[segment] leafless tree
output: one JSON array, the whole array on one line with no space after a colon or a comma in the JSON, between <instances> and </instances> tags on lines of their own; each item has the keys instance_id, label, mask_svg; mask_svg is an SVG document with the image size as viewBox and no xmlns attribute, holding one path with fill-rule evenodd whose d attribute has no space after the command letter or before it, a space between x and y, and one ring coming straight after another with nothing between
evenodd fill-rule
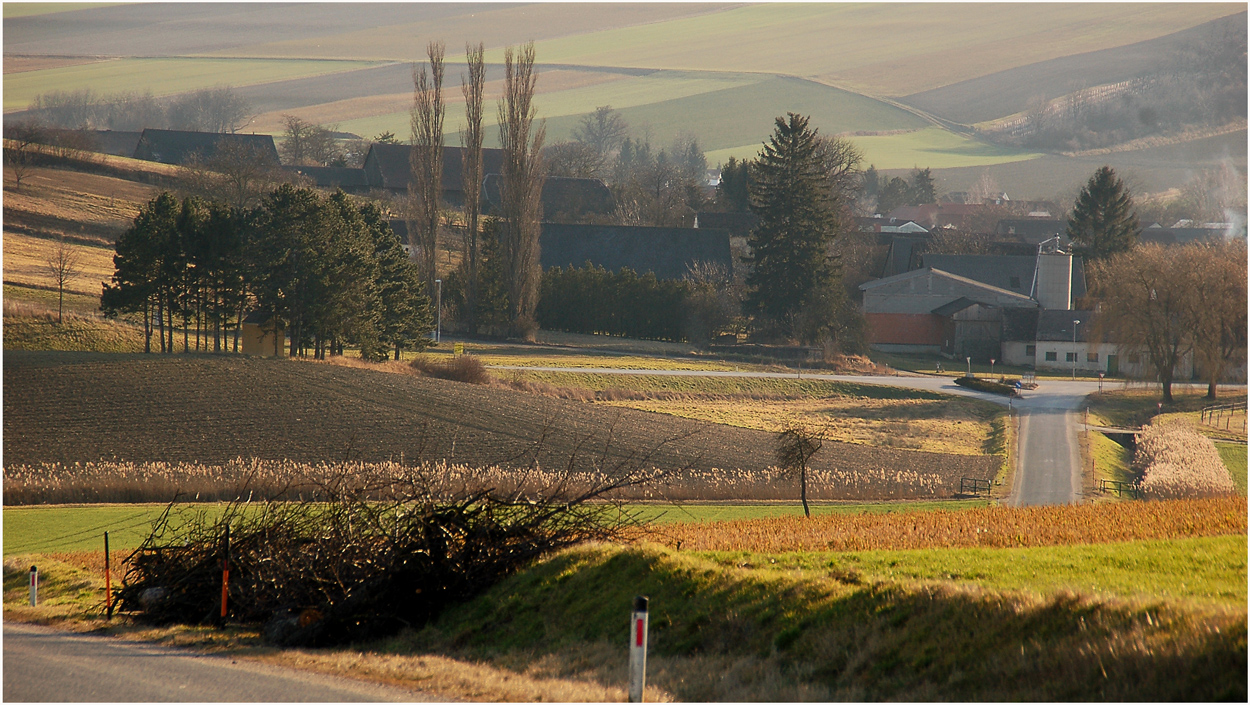
<instances>
[{"instance_id":1,"label":"leafless tree","mask_svg":"<svg viewBox=\"0 0 1250 705\"><path fill-rule=\"evenodd\" d=\"M427 46L429 73L425 65L413 69L414 101L411 113L412 149L410 154L412 177L409 195L412 225L409 230L411 239L414 235L417 241L409 243L419 254L422 275L428 291L433 291L435 277L437 239L442 198L443 149L443 128L445 109L442 98L445 47L442 42L430 42Z\"/></svg>"},{"instance_id":2,"label":"leafless tree","mask_svg":"<svg viewBox=\"0 0 1250 705\"><path fill-rule=\"evenodd\" d=\"M532 41L518 50L508 47L505 51L505 78L504 99L498 106L501 141L505 154L503 169L503 218L500 241L510 306L510 325L514 335L529 336L533 330L540 275L539 235L541 215L541 193L544 177L541 151L545 136L545 124L534 125L536 111L532 103L537 77L534 71L535 49Z\"/></svg>"},{"instance_id":3,"label":"leafless tree","mask_svg":"<svg viewBox=\"0 0 1250 705\"><path fill-rule=\"evenodd\" d=\"M7 126L4 130L4 161L15 181L14 188L20 190L24 179L28 176L31 170L39 161L43 154L41 145L47 141L47 132L41 123L33 120L26 120Z\"/></svg>"},{"instance_id":4,"label":"leafless tree","mask_svg":"<svg viewBox=\"0 0 1250 705\"><path fill-rule=\"evenodd\" d=\"M284 133L280 151L285 163L291 165L308 165L327 166L344 158L342 154L335 143L332 131L324 126L308 122L295 116L287 114L282 116Z\"/></svg>"},{"instance_id":5,"label":"leafless tree","mask_svg":"<svg viewBox=\"0 0 1250 705\"><path fill-rule=\"evenodd\" d=\"M58 324L63 323L63 303L65 286L82 274L81 258L78 250L62 238L58 238L54 247L48 254L45 260L46 270L56 284L58 291Z\"/></svg>"},{"instance_id":6,"label":"leafless tree","mask_svg":"<svg viewBox=\"0 0 1250 705\"><path fill-rule=\"evenodd\" d=\"M1217 385L1227 369L1246 355L1247 327L1247 254L1245 240L1196 244L1173 250L1179 275L1188 280L1189 308L1188 316L1192 323L1195 357L1208 381L1207 399L1216 399Z\"/></svg>"},{"instance_id":7,"label":"leafless tree","mask_svg":"<svg viewBox=\"0 0 1250 705\"><path fill-rule=\"evenodd\" d=\"M618 112L614 111L610 105L596 107L594 112L584 116L572 133L575 141L586 146L595 157L591 176L602 178L607 177L612 156L628 135L629 130L628 125Z\"/></svg>"},{"instance_id":8,"label":"leafless tree","mask_svg":"<svg viewBox=\"0 0 1250 705\"><path fill-rule=\"evenodd\" d=\"M810 510L807 500L807 476L809 460L822 448L825 435L824 430L816 429L795 421L786 424L776 435L775 456L780 470L787 474L798 474L800 479L801 497L805 515L810 518Z\"/></svg>"},{"instance_id":9,"label":"leafless tree","mask_svg":"<svg viewBox=\"0 0 1250 705\"><path fill-rule=\"evenodd\" d=\"M466 291L467 324L470 332L476 332L477 323L476 316L479 256L479 228L481 189L484 176L482 156L483 132L483 98L485 79L484 46L481 42L475 47L466 44L466 54L469 73L467 77L462 76L462 89L466 105L466 125L461 131L463 167L462 182L466 231L464 259Z\"/></svg>"},{"instance_id":10,"label":"leafless tree","mask_svg":"<svg viewBox=\"0 0 1250 705\"><path fill-rule=\"evenodd\" d=\"M227 86L201 89L175 98L167 108L167 119L171 129L226 133L233 133L240 129L251 112L251 108L247 101Z\"/></svg>"},{"instance_id":11,"label":"leafless tree","mask_svg":"<svg viewBox=\"0 0 1250 705\"><path fill-rule=\"evenodd\" d=\"M269 189L286 178L270 155L250 145L223 141L209 158L203 158L197 154L191 156L183 165L187 170L183 176L184 190L189 195L195 195L227 203L237 208L245 208L256 204Z\"/></svg>"},{"instance_id":12,"label":"leafless tree","mask_svg":"<svg viewBox=\"0 0 1250 705\"><path fill-rule=\"evenodd\" d=\"M1162 386L1163 402L1173 403L1172 386L1175 370L1194 348L1191 279L1177 264L1177 253L1153 244L1146 244L1092 264L1093 292L1101 311L1094 328L1096 336L1127 347L1144 349L1150 364Z\"/></svg>"}]
</instances>

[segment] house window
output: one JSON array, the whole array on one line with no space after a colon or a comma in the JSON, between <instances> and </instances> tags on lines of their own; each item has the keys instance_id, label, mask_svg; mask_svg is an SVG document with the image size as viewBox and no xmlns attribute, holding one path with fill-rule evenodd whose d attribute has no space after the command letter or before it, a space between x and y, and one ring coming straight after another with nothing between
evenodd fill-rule
<instances>
[{"instance_id":1,"label":"house window","mask_svg":"<svg viewBox=\"0 0 1250 705\"><path fill-rule=\"evenodd\" d=\"M1021 281L1019 277L1012 276L1010 279L1010 288L1017 289L1021 288Z\"/></svg>"},{"instance_id":2,"label":"house window","mask_svg":"<svg viewBox=\"0 0 1250 705\"><path fill-rule=\"evenodd\" d=\"M1064 354L1066 355L1065 362L1075 362L1077 358L1077 354L1074 352L1069 352Z\"/></svg>"},{"instance_id":3,"label":"house window","mask_svg":"<svg viewBox=\"0 0 1250 705\"><path fill-rule=\"evenodd\" d=\"M1027 356L1036 356L1036 345L1026 345L1026 349L1025 351Z\"/></svg>"},{"instance_id":4,"label":"house window","mask_svg":"<svg viewBox=\"0 0 1250 705\"><path fill-rule=\"evenodd\" d=\"M1099 353L1087 353L1087 362L1092 362L1097 363L1099 360Z\"/></svg>"},{"instance_id":5,"label":"house window","mask_svg":"<svg viewBox=\"0 0 1250 705\"><path fill-rule=\"evenodd\" d=\"M1050 351L1045 353L1045 361L1057 361L1057 352Z\"/></svg>"}]
</instances>

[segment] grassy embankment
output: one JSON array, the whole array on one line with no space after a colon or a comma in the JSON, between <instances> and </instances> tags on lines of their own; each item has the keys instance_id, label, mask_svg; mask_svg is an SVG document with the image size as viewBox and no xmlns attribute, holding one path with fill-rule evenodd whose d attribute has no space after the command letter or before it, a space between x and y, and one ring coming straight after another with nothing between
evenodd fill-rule
<instances>
[{"instance_id":1,"label":"grassy embankment","mask_svg":"<svg viewBox=\"0 0 1250 705\"><path fill-rule=\"evenodd\" d=\"M977 512L965 515L999 535L1011 525L1058 532L1031 548L953 548L947 512L922 512L854 535L882 549L850 551L685 551L653 545L581 547L547 559L447 613L423 630L348 649L281 652L263 647L250 627L149 629L123 620L109 630L308 668L433 689L442 696L493 699L620 699L626 664L622 617L635 593L652 598L648 698L709 700L798 699L1243 699L1245 691L1246 548L1244 500L1216 500L1203 504L1167 503ZM99 627L100 566L81 555L43 561L46 605L35 611L22 606L29 555L6 560L6 611L11 618L58 622L81 629ZM783 543L789 519L686 526L687 531L721 542L732 525ZM1101 544L1110 528L1151 538ZM900 550L890 545L913 545L915 529L926 548ZM1023 520L1015 514L1040 512L1064 516ZM1101 521L1091 514L1115 512Z\"/></svg>"}]
</instances>

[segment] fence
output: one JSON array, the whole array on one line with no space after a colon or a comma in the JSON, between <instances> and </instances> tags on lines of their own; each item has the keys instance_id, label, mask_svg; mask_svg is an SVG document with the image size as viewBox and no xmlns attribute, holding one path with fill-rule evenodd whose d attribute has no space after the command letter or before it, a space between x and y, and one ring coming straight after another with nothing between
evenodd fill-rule
<instances>
[{"instance_id":1,"label":"fence","mask_svg":"<svg viewBox=\"0 0 1250 705\"><path fill-rule=\"evenodd\" d=\"M989 495L992 483L988 480L979 479L977 478L961 477L959 495L976 495L983 492L988 496Z\"/></svg>"},{"instance_id":2,"label":"fence","mask_svg":"<svg viewBox=\"0 0 1250 705\"><path fill-rule=\"evenodd\" d=\"M1225 430L1238 430L1234 424L1236 415L1241 415L1239 431L1243 433L1247 432L1247 403L1243 401L1230 404L1214 405L1203 408L1200 415L1201 423Z\"/></svg>"},{"instance_id":3,"label":"fence","mask_svg":"<svg viewBox=\"0 0 1250 705\"><path fill-rule=\"evenodd\" d=\"M1100 492L1107 493L1112 491L1116 492L1117 496L1122 497L1126 494L1135 499L1140 498L1141 491L1136 482L1127 482L1115 480L1101 479L1098 482L1098 488Z\"/></svg>"}]
</instances>

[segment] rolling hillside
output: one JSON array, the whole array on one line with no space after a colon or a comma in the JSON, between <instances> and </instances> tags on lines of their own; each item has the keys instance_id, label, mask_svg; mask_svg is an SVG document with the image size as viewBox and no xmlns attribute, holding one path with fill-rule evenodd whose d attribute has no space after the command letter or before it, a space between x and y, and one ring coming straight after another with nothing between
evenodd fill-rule
<instances>
[{"instance_id":1,"label":"rolling hillside","mask_svg":"<svg viewBox=\"0 0 1250 705\"><path fill-rule=\"evenodd\" d=\"M465 40L486 42L491 82L499 79L503 46L536 40L540 76L535 105L549 126L549 143L567 138L580 117L602 104L618 108L636 132L661 147L682 131L697 136L712 165L731 157L750 157L770 132L773 117L789 111L809 113L825 133L851 133L869 162L881 168L991 169L1001 186L1015 197L1050 197L1070 185L1069 173L1086 171L1085 165L1058 157L1039 175L1035 152L989 145L957 126L1018 114L1030 99L1055 97L1079 87L1123 80L1160 64L1172 49L1222 21L1244 24L1244 5L1211 3L1095 4L672 4L355 4L350 11L339 5L127 5L65 9L47 15L5 10L5 114L21 111L41 91L90 88L100 94L127 89L167 95L213 85L231 85L252 102L255 114L249 130L278 132L286 112L368 138L387 131L406 136L411 87L410 62L421 57L426 40L440 37L448 42L448 142L457 142L460 48ZM1162 189L1180 185L1183 171L1201 169L1204 163L1158 162L1136 161ZM952 170L951 183L966 179Z\"/></svg>"}]
</instances>

